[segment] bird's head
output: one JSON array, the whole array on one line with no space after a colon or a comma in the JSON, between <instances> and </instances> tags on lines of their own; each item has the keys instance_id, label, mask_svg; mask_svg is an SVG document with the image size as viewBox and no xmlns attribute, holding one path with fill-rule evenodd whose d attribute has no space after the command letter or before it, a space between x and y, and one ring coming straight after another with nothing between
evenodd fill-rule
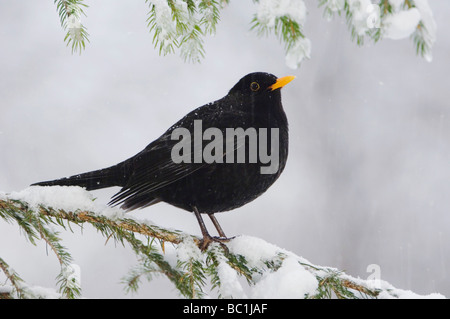
<instances>
[{"instance_id":1,"label":"bird's head","mask_svg":"<svg viewBox=\"0 0 450 319\"><path fill-rule=\"evenodd\" d=\"M254 120L257 117L268 118L269 117L285 118L285 116L281 101L281 94L280 89L293 80L296 76L287 76L279 78L269 73L258 72L248 74L238 81L238 82L229 92L227 96L228 98L233 100L235 105L241 110L251 115Z\"/></svg>"},{"instance_id":2,"label":"bird's head","mask_svg":"<svg viewBox=\"0 0 450 319\"><path fill-rule=\"evenodd\" d=\"M255 72L247 75L240 79L238 83L229 91L229 95L243 95L249 97L253 99L258 97L280 95L280 89L287 84L293 80L296 76L286 76L278 79L275 75L268 73L259 72Z\"/></svg>"}]
</instances>

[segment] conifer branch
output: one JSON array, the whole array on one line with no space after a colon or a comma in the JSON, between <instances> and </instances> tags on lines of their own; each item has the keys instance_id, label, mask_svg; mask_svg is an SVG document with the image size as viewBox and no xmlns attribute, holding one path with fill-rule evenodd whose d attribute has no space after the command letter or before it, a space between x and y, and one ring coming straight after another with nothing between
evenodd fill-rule
<instances>
[{"instance_id":1,"label":"conifer branch","mask_svg":"<svg viewBox=\"0 0 450 319\"><path fill-rule=\"evenodd\" d=\"M308 272L316 283L316 288L304 292L303 298L337 298L350 299L387 297L396 298L402 294L402 290L397 289L382 281L380 287L374 288L369 281L354 278L334 268L313 265L302 258L257 239L242 237L234 239L225 248L216 243L211 244L205 251L201 251L198 247L200 241L197 237L174 230L165 229L129 218L109 217L97 211L81 210L68 211L46 204L29 204L26 200L2 196L0 200L0 218L8 222L15 222L24 232L32 244L41 239L45 241L56 255L61 266L61 272L58 276L59 290L62 298L78 298L81 294L80 284L70 254L62 244L57 232L51 229L48 225L55 225L73 231L71 225L81 226L85 224L91 225L108 240L112 238L117 242L130 245L136 255L138 264L129 271L122 281L129 292L136 292L141 284L142 279L151 280L155 274L167 277L184 298L203 298L215 291L218 298L243 298L245 294L237 278L244 277L250 287L257 289L259 283L273 276L278 276L284 266L295 271ZM4 273L12 288L8 290L0 289L2 298L34 298L38 297L28 285L0 258L0 271ZM271 256L265 251L256 259L252 250L250 259L246 255L251 249L245 248L246 241L256 241L263 247L270 246ZM212 287L207 288L209 281ZM172 244L167 247L165 243Z\"/></svg>"},{"instance_id":2,"label":"conifer branch","mask_svg":"<svg viewBox=\"0 0 450 319\"><path fill-rule=\"evenodd\" d=\"M14 270L10 269L9 265L0 257L0 269L5 275L7 279L11 284L17 295L18 295L20 299L23 295L22 283L23 281L19 276ZM0 299L8 299L12 298L13 292L14 291L10 291L10 292L1 293L0 295Z\"/></svg>"},{"instance_id":3,"label":"conifer branch","mask_svg":"<svg viewBox=\"0 0 450 319\"><path fill-rule=\"evenodd\" d=\"M67 44L67 46L71 45L72 53L77 52L81 55L81 51L85 49L86 41L89 42L87 30L85 26L81 22L81 15L87 16L86 15L83 9L89 7L83 3L83 0L53 0L57 7L57 11L60 18L61 25L66 32L64 40Z\"/></svg>"},{"instance_id":4,"label":"conifer branch","mask_svg":"<svg viewBox=\"0 0 450 319\"><path fill-rule=\"evenodd\" d=\"M404 0L395 8L389 0L376 1L372 1L371 7L361 8L362 2L354 0L319 0L319 7L324 7L324 16L328 19L333 18L336 14L340 16L344 15L353 40L360 46L364 44L366 37L375 43L384 38L392 22L391 20L394 16L411 9L418 10L421 18L411 31L409 37L413 40L416 50L416 54L424 58L428 61L431 61L431 50L436 38L436 24L434 21L431 10L426 2L420 1L420 6L413 0Z\"/></svg>"},{"instance_id":5,"label":"conifer branch","mask_svg":"<svg viewBox=\"0 0 450 319\"><path fill-rule=\"evenodd\" d=\"M61 271L58 276L59 289L66 298L75 298L81 295L81 288L68 281L66 275L71 266L72 257L65 247L61 245L61 239L58 235L58 232L52 230L48 225L55 222L44 214L38 214L29 208L26 204L19 201L11 200L0 200L0 216L7 221L16 221L17 223L24 231L31 243L36 244L35 239L42 239L51 249L55 254L61 266ZM64 226L60 220L59 222L60 225ZM17 292L20 293L16 286L15 287Z\"/></svg>"},{"instance_id":6,"label":"conifer branch","mask_svg":"<svg viewBox=\"0 0 450 319\"><path fill-rule=\"evenodd\" d=\"M154 47L158 50L160 55L174 54L178 50L184 61L199 63L205 56L204 42L206 36L215 34L217 25L220 20L220 12L228 4L230 0L145 0L149 9L147 16L147 25L152 35ZM436 25L426 2L421 1L419 7L415 0L404 0L397 9L387 0L367 2L356 0L318 0L318 6L324 8L324 16L329 20L336 15L345 17L352 39L359 45L363 45L366 38L377 42L383 38L389 25L388 20L400 11L404 11L419 8L421 19L410 36L415 43L416 53L429 61L431 60L431 49L435 41ZM303 0L281 2L273 0L253 0L258 6L250 25L250 29L255 31L260 36L273 33L285 47L287 65L293 68L297 68L303 60L310 58L311 44L303 31L307 13L307 8ZM54 0L61 21L61 25L66 32L64 39L68 46L71 45L72 51L81 53L89 40L86 28L81 22L81 16L86 16L84 9L88 6L81 0Z\"/></svg>"},{"instance_id":7,"label":"conifer branch","mask_svg":"<svg viewBox=\"0 0 450 319\"><path fill-rule=\"evenodd\" d=\"M63 210L56 210L50 207L40 206L38 211L44 216L48 216L53 217L62 222L62 220L67 220L76 224L88 223L95 226L98 230L108 236L113 235L115 240L120 240L120 235L123 235L123 231L128 231L155 238L163 242L169 242L174 244L178 244L182 242L185 236L181 232L166 230L154 225L141 224L132 219L125 218L116 220L110 219L104 216L99 215L93 212L86 211L72 212L67 212ZM119 232L119 236L114 236L116 233L109 233L109 231L114 230ZM200 239L193 237L193 240L197 243Z\"/></svg>"}]
</instances>

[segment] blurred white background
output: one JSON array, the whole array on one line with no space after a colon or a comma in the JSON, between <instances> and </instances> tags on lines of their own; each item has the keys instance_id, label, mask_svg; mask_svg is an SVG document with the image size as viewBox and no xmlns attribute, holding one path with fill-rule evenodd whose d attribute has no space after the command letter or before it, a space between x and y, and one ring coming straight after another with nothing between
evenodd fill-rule
<instances>
[{"instance_id":1,"label":"blurred white background","mask_svg":"<svg viewBox=\"0 0 450 319\"><path fill-rule=\"evenodd\" d=\"M284 175L261 198L239 209L217 216L228 236L243 234L256 236L304 257L312 263L340 268L353 276L368 278L367 265L380 265L381 278L400 288L423 294L435 292L450 296L450 97L450 19L450 2L446 0L429 0L438 26L438 37L433 50L433 63L416 56L412 40L369 42L360 48L352 41L344 19L338 17L327 23L316 1L306 1L309 11L304 32L312 40L312 56L296 71L286 68L283 47L275 37L259 38L250 30L250 22L257 8L252 1L233 1L222 12L216 35L205 40L206 57L201 64L187 64L177 55L159 57L146 24L147 6L144 1L88 1L87 16L82 22L88 27L90 43L81 55L73 55L63 42L64 34L53 1L0 1L0 192L20 191L34 182L62 177L109 166L134 155L193 108L222 97L243 75L255 71L267 71L279 76L296 75L297 79L282 90L283 102L290 124L290 155ZM88 226L83 231L63 232L64 242L81 268L82 296L90 298L162 298L179 296L165 277L142 283L138 295L125 294L121 279L136 262L130 248L108 242ZM0 256L30 284L54 288L60 264L42 242L36 247L27 242L16 226L0 221ZM164 203L131 213L161 225L200 235L196 219L190 214ZM95 191L98 201L106 203L118 189Z\"/></svg>"}]
</instances>

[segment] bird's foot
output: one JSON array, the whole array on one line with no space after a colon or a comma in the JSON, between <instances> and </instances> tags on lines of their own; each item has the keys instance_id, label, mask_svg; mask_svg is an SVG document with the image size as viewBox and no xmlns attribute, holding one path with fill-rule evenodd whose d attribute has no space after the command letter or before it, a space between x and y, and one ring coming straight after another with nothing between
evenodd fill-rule
<instances>
[{"instance_id":1,"label":"bird's foot","mask_svg":"<svg viewBox=\"0 0 450 319\"><path fill-rule=\"evenodd\" d=\"M209 235L205 235L199 244L199 249L200 247L201 251L205 251L211 243L216 242L220 244L224 249L228 251L228 249L225 244L235 237L228 238L226 237L213 237Z\"/></svg>"}]
</instances>

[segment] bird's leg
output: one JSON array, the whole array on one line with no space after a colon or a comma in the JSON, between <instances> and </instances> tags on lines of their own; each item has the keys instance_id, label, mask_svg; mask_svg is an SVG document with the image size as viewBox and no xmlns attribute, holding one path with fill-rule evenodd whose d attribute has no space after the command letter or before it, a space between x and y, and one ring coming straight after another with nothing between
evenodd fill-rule
<instances>
[{"instance_id":1,"label":"bird's leg","mask_svg":"<svg viewBox=\"0 0 450 319\"><path fill-rule=\"evenodd\" d=\"M226 236L220 225L214 215L215 214L208 214L211 220L214 225L220 236L220 237L225 238L226 238Z\"/></svg>"},{"instance_id":2,"label":"bird's leg","mask_svg":"<svg viewBox=\"0 0 450 319\"><path fill-rule=\"evenodd\" d=\"M202 218L201 215L198 210L195 206L192 206L193 210L198 222L202 232L203 240L202 247L206 240L206 239L211 237L209 234Z\"/></svg>"},{"instance_id":3,"label":"bird's leg","mask_svg":"<svg viewBox=\"0 0 450 319\"><path fill-rule=\"evenodd\" d=\"M214 242L218 242L222 245L225 245L222 243L230 241L229 240L225 235L223 231L217 221L214 217L211 218L213 222L219 233L223 238L214 237L210 236L205 225L200 213L197 208L198 207L192 206L193 210L198 222L201 229L202 234L203 238L200 243L200 247L199 247L202 251L206 250L210 243Z\"/></svg>"}]
</instances>

